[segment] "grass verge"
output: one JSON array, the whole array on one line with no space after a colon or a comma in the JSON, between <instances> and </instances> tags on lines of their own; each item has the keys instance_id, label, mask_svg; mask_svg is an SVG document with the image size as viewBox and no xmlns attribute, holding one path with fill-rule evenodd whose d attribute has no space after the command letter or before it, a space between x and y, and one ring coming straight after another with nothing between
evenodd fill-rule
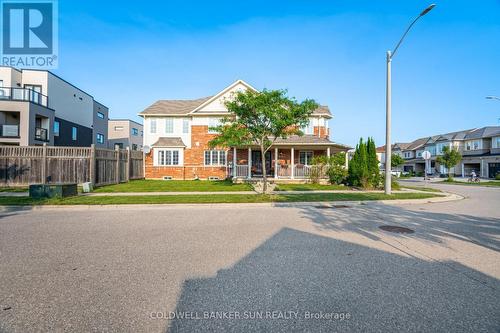
<instances>
[{"instance_id":1,"label":"grass verge","mask_svg":"<svg viewBox=\"0 0 500 333\"><path fill-rule=\"evenodd\" d=\"M413 186L401 185L401 188L406 189L416 190L420 191L429 192L439 193L442 192L441 190L433 188L420 186Z\"/></svg>"},{"instance_id":2,"label":"grass verge","mask_svg":"<svg viewBox=\"0 0 500 333\"><path fill-rule=\"evenodd\" d=\"M61 199L34 199L27 197L0 197L0 205L104 205L127 204L177 204L181 203L185 204L190 203L255 203L278 202L310 202L333 201L360 201L383 200L410 199L422 199L436 197L440 195L428 193L399 193L389 196L382 193L314 193L310 194L287 194L265 195L224 194L210 195L200 195L158 196L154 195L150 196L102 196L98 197L86 196L80 196Z\"/></svg>"},{"instance_id":3,"label":"grass verge","mask_svg":"<svg viewBox=\"0 0 500 333\"><path fill-rule=\"evenodd\" d=\"M347 186L337 185L332 185L330 184L326 185L318 184L314 184L310 183L312 184L279 184L277 185L275 190L278 191L310 191L333 190L350 190L351 188Z\"/></svg>"},{"instance_id":4,"label":"grass verge","mask_svg":"<svg viewBox=\"0 0 500 333\"><path fill-rule=\"evenodd\" d=\"M0 192L28 192L28 188L26 187L0 187Z\"/></svg>"},{"instance_id":5,"label":"grass verge","mask_svg":"<svg viewBox=\"0 0 500 333\"><path fill-rule=\"evenodd\" d=\"M188 180L184 181L174 180L167 181L161 180L133 180L127 183L97 187L94 192L101 193L134 192L209 192L232 191L251 191L253 190L250 184L234 184L230 181L202 181Z\"/></svg>"}]
</instances>

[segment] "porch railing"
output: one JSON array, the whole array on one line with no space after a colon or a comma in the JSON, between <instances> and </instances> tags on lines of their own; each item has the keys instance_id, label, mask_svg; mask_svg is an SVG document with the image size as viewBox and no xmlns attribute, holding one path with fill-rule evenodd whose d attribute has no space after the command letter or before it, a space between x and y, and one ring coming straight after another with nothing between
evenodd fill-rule
<instances>
[{"instance_id":1,"label":"porch railing","mask_svg":"<svg viewBox=\"0 0 500 333\"><path fill-rule=\"evenodd\" d=\"M315 165L311 165L295 164L293 170L293 178L298 179L306 179L310 178L312 173L316 172L318 176L317 177L321 179L327 178L326 166ZM291 179L292 177L292 165L284 165L282 164L277 166L276 174L278 178ZM248 178L248 165L236 165L235 172L232 177L241 178ZM272 178L274 175L272 172L267 175Z\"/></svg>"},{"instance_id":2,"label":"porch railing","mask_svg":"<svg viewBox=\"0 0 500 333\"><path fill-rule=\"evenodd\" d=\"M248 177L248 165L236 165L234 177L240 178L243 177Z\"/></svg>"}]
</instances>

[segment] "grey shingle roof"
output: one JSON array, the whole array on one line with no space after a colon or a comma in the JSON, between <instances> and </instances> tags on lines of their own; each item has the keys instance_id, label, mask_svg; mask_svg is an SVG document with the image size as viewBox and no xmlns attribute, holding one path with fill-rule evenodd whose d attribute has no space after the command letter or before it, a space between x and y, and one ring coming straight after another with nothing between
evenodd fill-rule
<instances>
[{"instance_id":1,"label":"grey shingle roof","mask_svg":"<svg viewBox=\"0 0 500 333\"><path fill-rule=\"evenodd\" d=\"M156 102L144 110L138 115L175 115L179 114L182 115L187 114L214 96L210 96L206 97L192 100L160 100Z\"/></svg>"},{"instance_id":2,"label":"grey shingle roof","mask_svg":"<svg viewBox=\"0 0 500 333\"><path fill-rule=\"evenodd\" d=\"M156 147L186 147L186 146L180 137L161 137L151 146Z\"/></svg>"},{"instance_id":3,"label":"grey shingle roof","mask_svg":"<svg viewBox=\"0 0 500 333\"><path fill-rule=\"evenodd\" d=\"M214 96L210 96L202 98L191 100L160 100L156 102L147 108L143 111L138 114L141 115L184 115L189 113L213 97ZM315 115L321 115L331 117L331 113L328 106L321 105L312 113Z\"/></svg>"},{"instance_id":4,"label":"grey shingle roof","mask_svg":"<svg viewBox=\"0 0 500 333\"><path fill-rule=\"evenodd\" d=\"M350 149L351 147L341 144L333 142L326 138L320 137L313 135L305 135L301 136L297 135L292 135L286 139L278 138L274 143L278 145L295 144L301 144L308 145L306 144L319 145L333 145L345 147Z\"/></svg>"},{"instance_id":5,"label":"grey shingle roof","mask_svg":"<svg viewBox=\"0 0 500 333\"><path fill-rule=\"evenodd\" d=\"M466 140L471 139L486 138L496 136L500 136L500 126L489 126L470 131L465 137Z\"/></svg>"}]
</instances>

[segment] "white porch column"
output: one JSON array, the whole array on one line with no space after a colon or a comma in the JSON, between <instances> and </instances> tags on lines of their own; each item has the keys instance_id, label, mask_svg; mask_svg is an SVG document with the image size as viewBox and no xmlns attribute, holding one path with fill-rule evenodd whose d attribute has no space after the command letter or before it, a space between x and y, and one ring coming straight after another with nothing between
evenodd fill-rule
<instances>
[{"instance_id":1,"label":"white porch column","mask_svg":"<svg viewBox=\"0 0 500 333\"><path fill-rule=\"evenodd\" d=\"M294 157L294 149L292 146L291 151L291 179L294 179L294 172L295 168Z\"/></svg>"},{"instance_id":2,"label":"white porch column","mask_svg":"<svg viewBox=\"0 0 500 333\"><path fill-rule=\"evenodd\" d=\"M348 169L349 158L348 157L348 153L346 150L345 155L345 168Z\"/></svg>"},{"instance_id":3,"label":"white porch column","mask_svg":"<svg viewBox=\"0 0 500 333\"><path fill-rule=\"evenodd\" d=\"M237 151L236 147L233 147L233 177L236 177L237 176L236 171L237 167L236 169L237 161Z\"/></svg>"},{"instance_id":4,"label":"white porch column","mask_svg":"<svg viewBox=\"0 0 500 333\"><path fill-rule=\"evenodd\" d=\"M329 159L331 155L331 151L329 146L327 149L327 156Z\"/></svg>"},{"instance_id":5,"label":"white porch column","mask_svg":"<svg viewBox=\"0 0 500 333\"><path fill-rule=\"evenodd\" d=\"M274 178L277 179L278 177L278 149L279 148L275 147L275 151L274 153L275 157L274 174Z\"/></svg>"},{"instance_id":6,"label":"white porch column","mask_svg":"<svg viewBox=\"0 0 500 333\"><path fill-rule=\"evenodd\" d=\"M248 148L248 163L247 161L248 169L248 173L247 178L250 179L251 179L251 168L252 164L251 157L251 148Z\"/></svg>"},{"instance_id":7,"label":"white porch column","mask_svg":"<svg viewBox=\"0 0 500 333\"><path fill-rule=\"evenodd\" d=\"M467 176L465 174L464 163L462 163L462 177L463 177Z\"/></svg>"}]
</instances>

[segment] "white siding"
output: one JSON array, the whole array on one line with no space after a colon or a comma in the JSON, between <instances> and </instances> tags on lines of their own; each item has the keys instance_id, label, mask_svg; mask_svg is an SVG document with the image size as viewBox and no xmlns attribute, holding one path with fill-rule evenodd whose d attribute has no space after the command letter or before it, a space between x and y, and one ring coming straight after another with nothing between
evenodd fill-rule
<instances>
[{"instance_id":1,"label":"white siding","mask_svg":"<svg viewBox=\"0 0 500 333\"><path fill-rule=\"evenodd\" d=\"M165 119L168 117L145 117L144 122L144 145L152 146L160 137L180 137L184 143L188 147L186 148L191 148L191 129L192 121L193 120L189 119L189 125L190 129L189 133L183 133L183 119L187 119L184 117L173 117L173 133L166 133L165 124ZM151 133L151 120L156 118L156 133L154 134Z\"/></svg>"}]
</instances>

